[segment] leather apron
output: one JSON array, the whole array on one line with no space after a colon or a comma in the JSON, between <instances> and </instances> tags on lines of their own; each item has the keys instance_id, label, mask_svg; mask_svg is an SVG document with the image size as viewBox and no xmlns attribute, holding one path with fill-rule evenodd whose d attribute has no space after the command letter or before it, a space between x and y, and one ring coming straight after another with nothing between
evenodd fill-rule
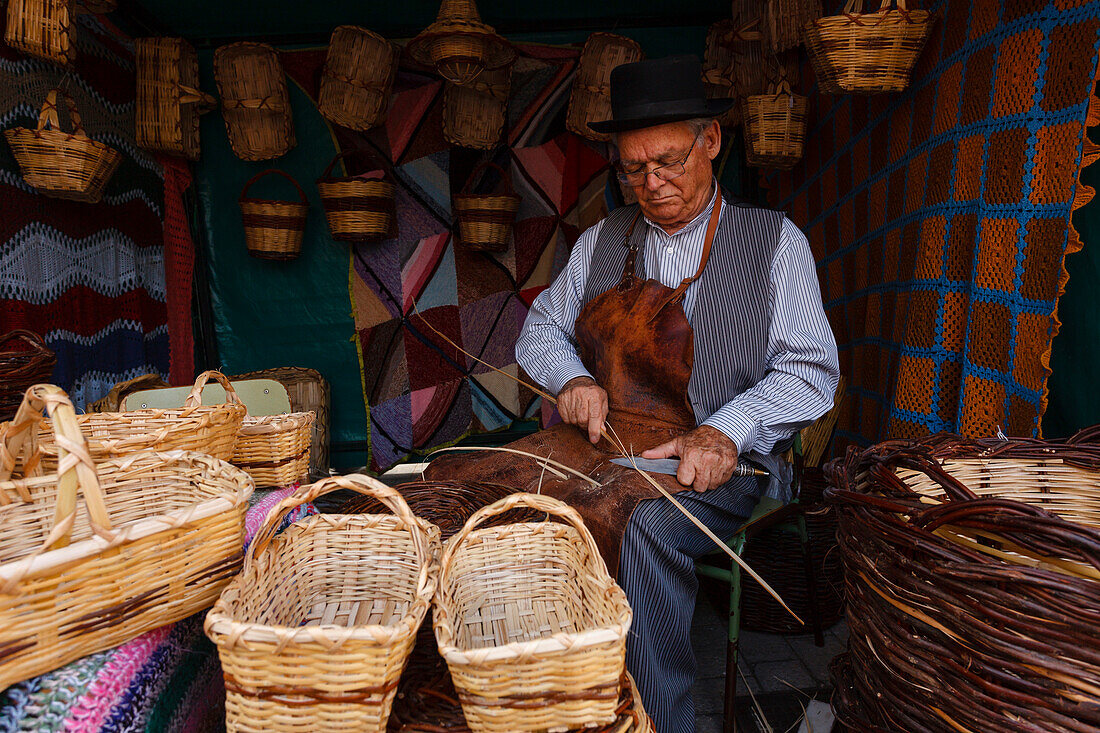
<instances>
[{"instance_id":1,"label":"leather apron","mask_svg":"<svg viewBox=\"0 0 1100 733\"><path fill-rule=\"evenodd\" d=\"M693 365L693 331L682 307L684 292L703 273L719 222L722 200L718 195L712 208L700 263L696 273L673 290L654 279L640 279L635 272L637 246L632 235L640 215L639 211L626 234L625 245L630 247L620 283L588 302L574 324L579 356L595 380L608 393L609 409L606 429L636 454L672 439L697 427L687 393ZM603 437L595 446L588 440L587 431L572 425L559 424L512 443L508 447L547 457L592 477L602 485L597 488L577 477L558 478L531 459L502 452L445 456L431 462L426 473L427 479L495 482L517 490L551 495L577 508L595 539L612 575L617 575L620 544L631 514L641 501L662 497L660 493L633 469L609 463L621 453ZM686 490L672 475L651 474L670 494Z\"/></svg>"}]
</instances>

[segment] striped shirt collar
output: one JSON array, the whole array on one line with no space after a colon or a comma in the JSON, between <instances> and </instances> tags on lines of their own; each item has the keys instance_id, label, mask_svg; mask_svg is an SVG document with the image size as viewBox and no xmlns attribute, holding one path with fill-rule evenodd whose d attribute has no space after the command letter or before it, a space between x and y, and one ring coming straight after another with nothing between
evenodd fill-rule
<instances>
[{"instance_id":1,"label":"striped shirt collar","mask_svg":"<svg viewBox=\"0 0 1100 733\"><path fill-rule=\"evenodd\" d=\"M708 203L698 215L685 226L674 234L670 235L656 223L643 214L643 219L649 227L660 235L665 238L678 237L690 233L708 220L716 199L719 194L719 189L716 179L712 177L712 194Z\"/></svg>"}]
</instances>

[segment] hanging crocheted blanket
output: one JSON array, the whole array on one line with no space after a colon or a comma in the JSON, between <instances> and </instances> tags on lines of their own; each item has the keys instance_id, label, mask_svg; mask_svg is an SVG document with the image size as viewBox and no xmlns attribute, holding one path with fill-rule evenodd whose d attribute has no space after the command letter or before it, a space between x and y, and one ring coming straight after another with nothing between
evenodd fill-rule
<instances>
[{"instance_id":1,"label":"hanging crocheted blanket","mask_svg":"<svg viewBox=\"0 0 1100 733\"><path fill-rule=\"evenodd\" d=\"M1094 191L1079 184L1079 169L1097 158L1097 148L1086 139L1086 128L1100 120L1092 92L1096 76L1100 2L1031 0L963 2L932 2L938 18L906 92L867 97L811 94L805 159L790 173L767 175L771 202L806 231L816 256L825 305L840 346L841 366L850 386L838 430L848 440L863 442L949 430L972 436L1038 434L1045 405L1051 343L1058 330L1057 302L1067 280L1063 259L1082 245L1070 222L1071 213L1091 198ZM807 65L802 87L809 90L815 82Z\"/></svg>"}]
</instances>

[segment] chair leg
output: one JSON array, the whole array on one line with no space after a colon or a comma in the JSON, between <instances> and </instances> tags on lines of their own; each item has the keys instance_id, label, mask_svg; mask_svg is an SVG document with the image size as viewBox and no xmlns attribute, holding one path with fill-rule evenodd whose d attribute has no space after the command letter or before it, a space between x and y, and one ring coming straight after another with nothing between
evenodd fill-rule
<instances>
[{"instance_id":1,"label":"chair leg","mask_svg":"<svg viewBox=\"0 0 1100 733\"><path fill-rule=\"evenodd\" d=\"M798 531L802 550L809 608L815 645L819 647L824 647L823 633L817 599L815 574L807 527L804 514L799 513L797 518Z\"/></svg>"},{"instance_id":2,"label":"chair leg","mask_svg":"<svg viewBox=\"0 0 1100 733\"><path fill-rule=\"evenodd\" d=\"M727 642L723 726L723 733L735 733L737 727L736 718L736 696L738 673L738 659L741 607L741 579L740 566L731 560L729 607L729 624Z\"/></svg>"}]
</instances>

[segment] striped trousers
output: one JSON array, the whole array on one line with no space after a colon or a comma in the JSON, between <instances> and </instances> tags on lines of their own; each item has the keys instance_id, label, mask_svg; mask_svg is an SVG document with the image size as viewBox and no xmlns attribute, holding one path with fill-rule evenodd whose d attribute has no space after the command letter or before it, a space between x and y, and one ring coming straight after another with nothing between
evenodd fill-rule
<instances>
[{"instance_id":1,"label":"striped trousers","mask_svg":"<svg viewBox=\"0 0 1100 733\"><path fill-rule=\"evenodd\" d=\"M632 514L622 540L618 578L633 610L633 620L626 646L626 665L637 683L645 709L653 719L658 733L692 733L695 729L695 711L691 693L696 671L696 663L691 642L691 626L698 584L694 569L694 559L715 549L712 541L664 498L643 501ZM720 537L731 535L748 518L764 487L760 479L745 477L736 479L712 491L699 493L689 490L676 494L676 498L694 515Z\"/></svg>"}]
</instances>

